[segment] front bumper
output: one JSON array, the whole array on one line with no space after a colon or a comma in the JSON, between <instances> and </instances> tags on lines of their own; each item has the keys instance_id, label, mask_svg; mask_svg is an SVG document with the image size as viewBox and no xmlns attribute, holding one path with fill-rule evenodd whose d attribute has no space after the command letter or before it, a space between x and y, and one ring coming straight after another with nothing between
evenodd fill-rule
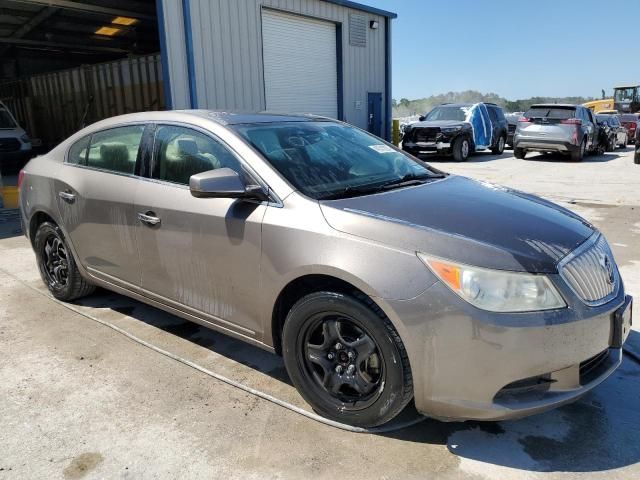
<instances>
[{"instance_id":1,"label":"front bumper","mask_svg":"<svg viewBox=\"0 0 640 480\"><path fill-rule=\"evenodd\" d=\"M389 302L409 354L414 380L415 405L425 415L447 421L468 420L499 420L517 418L545 411L576 400L609 376L621 362L622 352L613 340L614 312L625 303L624 288L620 288L617 297L601 307L589 307L579 302L559 310L516 314L498 314L480 310L463 301L439 281L413 300ZM554 281L565 298L574 298L560 279L557 275Z\"/></svg>"}]
</instances>

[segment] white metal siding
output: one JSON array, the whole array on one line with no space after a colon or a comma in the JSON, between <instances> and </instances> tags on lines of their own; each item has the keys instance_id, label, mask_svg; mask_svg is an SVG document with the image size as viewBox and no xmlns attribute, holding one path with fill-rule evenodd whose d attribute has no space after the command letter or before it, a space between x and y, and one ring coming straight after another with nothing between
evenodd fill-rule
<instances>
[{"instance_id":1,"label":"white metal siding","mask_svg":"<svg viewBox=\"0 0 640 480\"><path fill-rule=\"evenodd\" d=\"M266 109L262 47L261 11L268 9L276 9L342 24L343 66L343 96L344 120L365 129L367 128L367 92L383 92L383 112L386 104L385 89L385 18L378 15L320 0L190 0L193 43L193 57L196 75L197 107L201 108L258 111ZM185 44L181 2L174 0L161 0L164 7L165 26L173 102L173 108L189 108L186 71ZM357 47L349 44L349 14L365 15L367 22L367 47ZM377 30L368 29L368 21L377 20L380 26Z\"/></svg>"},{"instance_id":2,"label":"white metal siding","mask_svg":"<svg viewBox=\"0 0 640 480\"><path fill-rule=\"evenodd\" d=\"M262 16L263 54L266 109L275 112L308 113L338 118L336 35L336 28L334 23L281 13L265 9Z\"/></svg>"}]
</instances>

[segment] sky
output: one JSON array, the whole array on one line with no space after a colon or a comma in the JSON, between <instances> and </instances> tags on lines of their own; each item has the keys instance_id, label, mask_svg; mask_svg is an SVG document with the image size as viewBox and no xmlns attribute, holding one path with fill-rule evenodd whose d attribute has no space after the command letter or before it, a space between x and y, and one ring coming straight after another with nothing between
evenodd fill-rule
<instances>
[{"instance_id":1,"label":"sky","mask_svg":"<svg viewBox=\"0 0 640 480\"><path fill-rule=\"evenodd\" d=\"M392 97L414 99L451 91L475 90L496 93L510 100L541 96L571 96L600 97L602 88L610 95L615 84L640 83L640 0L363 0L359 2L399 14L392 24Z\"/></svg>"}]
</instances>

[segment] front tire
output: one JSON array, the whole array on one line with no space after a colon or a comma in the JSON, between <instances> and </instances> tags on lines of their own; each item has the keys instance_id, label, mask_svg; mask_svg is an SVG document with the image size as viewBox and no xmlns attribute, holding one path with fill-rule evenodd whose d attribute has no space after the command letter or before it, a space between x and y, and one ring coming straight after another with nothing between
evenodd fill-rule
<instances>
[{"instance_id":1,"label":"front tire","mask_svg":"<svg viewBox=\"0 0 640 480\"><path fill-rule=\"evenodd\" d=\"M411 371L405 347L390 321L373 301L361 294L351 296L333 292L316 292L303 297L291 309L286 319L283 332L283 355L286 368L293 383L303 397L320 415L335 421L359 427L374 427L388 422L401 412L414 395Z\"/></svg>"},{"instance_id":2,"label":"front tire","mask_svg":"<svg viewBox=\"0 0 640 480\"><path fill-rule=\"evenodd\" d=\"M59 227L52 222L44 222L39 226L34 239L34 246L37 262L42 279L54 297L63 301L70 301L91 294L96 288L86 281L81 275L78 269L74 258Z\"/></svg>"},{"instance_id":3,"label":"front tire","mask_svg":"<svg viewBox=\"0 0 640 480\"><path fill-rule=\"evenodd\" d=\"M522 148L514 148L514 157L517 159L524 159L526 155L526 151Z\"/></svg>"},{"instance_id":4,"label":"front tire","mask_svg":"<svg viewBox=\"0 0 640 480\"><path fill-rule=\"evenodd\" d=\"M454 142L452 148L452 152L454 160L458 162L462 162L467 161L470 155L471 151L471 145L469 139L465 137L458 137Z\"/></svg>"}]
</instances>

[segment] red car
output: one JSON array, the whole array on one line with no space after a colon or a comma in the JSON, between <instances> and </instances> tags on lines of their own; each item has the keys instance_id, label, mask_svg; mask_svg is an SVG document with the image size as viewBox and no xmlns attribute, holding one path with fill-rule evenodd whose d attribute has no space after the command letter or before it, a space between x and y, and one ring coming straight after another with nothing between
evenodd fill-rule
<instances>
[{"instance_id":1,"label":"red car","mask_svg":"<svg viewBox=\"0 0 640 480\"><path fill-rule=\"evenodd\" d=\"M622 114L619 116L621 124L627 129L628 136L628 140L631 144L635 143L636 133L640 123L640 114L635 113L633 114Z\"/></svg>"}]
</instances>

